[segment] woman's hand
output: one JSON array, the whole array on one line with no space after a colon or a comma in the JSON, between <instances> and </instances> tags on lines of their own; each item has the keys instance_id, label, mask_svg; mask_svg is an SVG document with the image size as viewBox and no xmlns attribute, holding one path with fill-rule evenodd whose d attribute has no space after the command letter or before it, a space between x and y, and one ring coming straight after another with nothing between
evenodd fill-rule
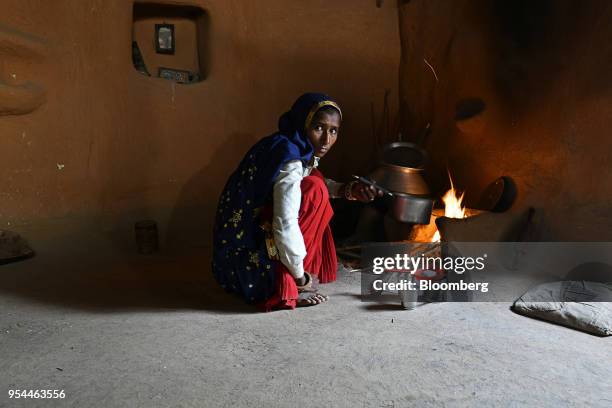
<instances>
[{"instance_id":1,"label":"woman's hand","mask_svg":"<svg viewBox=\"0 0 612 408\"><path fill-rule=\"evenodd\" d=\"M383 191L378 189L375 186L369 185L358 181L351 184L346 185L351 187L351 195L357 200L363 202L369 202L373 201L376 196L381 197L384 195Z\"/></svg>"}]
</instances>

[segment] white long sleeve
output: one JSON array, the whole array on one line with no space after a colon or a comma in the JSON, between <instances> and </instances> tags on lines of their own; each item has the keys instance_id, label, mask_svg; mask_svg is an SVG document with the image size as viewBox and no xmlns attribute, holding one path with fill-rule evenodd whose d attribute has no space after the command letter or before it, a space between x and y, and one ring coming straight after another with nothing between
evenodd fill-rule
<instances>
[{"instance_id":1,"label":"white long sleeve","mask_svg":"<svg viewBox=\"0 0 612 408\"><path fill-rule=\"evenodd\" d=\"M304 169L301 161L295 160L286 163L281 169L273 187L273 216L272 225L274 238L280 260L295 278L300 278L304 275L303 260L306 255L306 249L298 221L299 210L301 203L301 182L304 175Z\"/></svg>"}]
</instances>

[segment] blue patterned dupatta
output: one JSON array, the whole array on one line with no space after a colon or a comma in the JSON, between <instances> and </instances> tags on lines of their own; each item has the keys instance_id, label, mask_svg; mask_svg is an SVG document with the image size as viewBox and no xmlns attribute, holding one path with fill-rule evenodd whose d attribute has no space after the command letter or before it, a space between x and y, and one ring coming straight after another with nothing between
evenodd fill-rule
<instances>
[{"instance_id":1,"label":"blue patterned dupatta","mask_svg":"<svg viewBox=\"0 0 612 408\"><path fill-rule=\"evenodd\" d=\"M219 200L213 232L213 257L212 268L215 278L226 291L240 294L248 303L259 303L270 297L275 289L275 278L274 262L269 259L266 248L264 232L260 226L261 222L260 213L263 206L271 204L273 184L283 164L292 160L301 160L306 163L312 159L313 147L306 134L305 129L319 109L328 105L334 106L340 112L338 105L327 95L315 93L308 93L299 97L290 110L279 118L279 131L259 141L250 149L227 181Z\"/></svg>"}]
</instances>

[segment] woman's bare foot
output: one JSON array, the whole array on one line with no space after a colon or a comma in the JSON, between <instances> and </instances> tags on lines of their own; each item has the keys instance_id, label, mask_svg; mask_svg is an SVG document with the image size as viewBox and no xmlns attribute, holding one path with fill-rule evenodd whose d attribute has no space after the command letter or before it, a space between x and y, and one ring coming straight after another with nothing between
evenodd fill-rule
<instances>
[{"instance_id":1,"label":"woman's bare foot","mask_svg":"<svg viewBox=\"0 0 612 408\"><path fill-rule=\"evenodd\" d=\"M317 305L328 301L329 297L316 292L302 292L298 294L297 307L304 307Z\"/></svg>"}]
</instances>

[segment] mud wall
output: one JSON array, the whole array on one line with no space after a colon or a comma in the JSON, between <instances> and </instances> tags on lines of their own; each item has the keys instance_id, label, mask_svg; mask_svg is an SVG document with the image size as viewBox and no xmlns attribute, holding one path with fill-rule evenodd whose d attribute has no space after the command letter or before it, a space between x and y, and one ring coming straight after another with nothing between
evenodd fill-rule
<instances>
[{"instance_id":1,"label":"mud wall","mask_svg":"<svg viewBox=\"0 0 612 408\"><path fill-rule=\"evenodd\" d=\"M103 231L113 239L126 243L133 237L133 221L154 217L162 233L162 242L192 236L198 243L207 244L218 193L235 164L252 143L275 130L278 116L304 91L324 91L338 98L344 109L346 118L340 141L322 166L330 175L341 178L364 169L372 152L371 102L380 111L385 88L397 95L399 52L397 4L386 1L380 9L373 0L309 1L192 0L187 4L205 9L209 18L210 40L207 78L199 83L184 85L138 73L131 62L131 43L134 30L145 30L147 21L133 28L132 0L60 0L43 2L30 0L3 0L0 21L0 127L3 147L0 151L0 228L15 228L49 219L77 221L86 229ZM151 55L150 44L142 51Z\"/></svg>"},{"instance_id":2,"label":"mud wall","mask_svg":"<svg viewBox=\"0 0 612 408\"><path fill-rule=\"evenodd\" d=\"M468 204L476 202L484 187L498 176L511 175L519 186L519 201L516 208L531 206L540 209L541 239L588 240L612 240L612 174L610 170L612 145L612 23L612 3L604 0L575 1L571 0L516 1L492 0L399 0L402 52L400 74L402 131L413 140L419 140L423 128L431 122L432 132L423 142L432 156L428 177L435 190L441 191L448 187L446 168L450 169L459 187L465 189Z\"/></svg>"}]
</instances>

